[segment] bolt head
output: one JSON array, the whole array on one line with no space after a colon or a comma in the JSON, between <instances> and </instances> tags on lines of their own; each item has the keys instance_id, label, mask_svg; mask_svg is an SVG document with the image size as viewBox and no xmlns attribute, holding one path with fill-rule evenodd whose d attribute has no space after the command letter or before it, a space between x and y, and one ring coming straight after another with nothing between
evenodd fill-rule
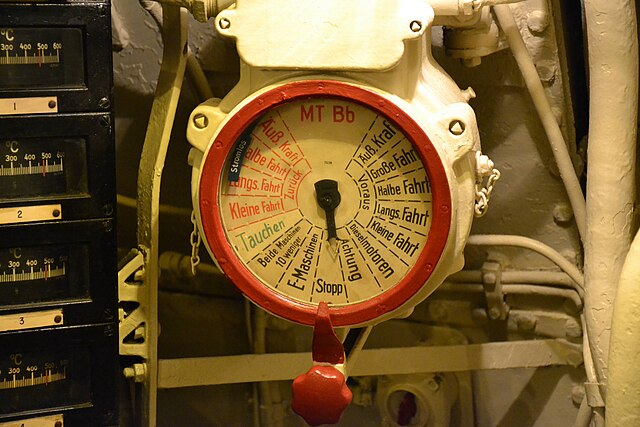
<instances>
[{"instance_id":1,"label":"bolt head","mask_svg":"<svg viewBox=\"0 0 640 427\"><path fill-rule=\"evenodd\" d=\"M109 109L111 105L110 102L110 100L106 97L104 97L99 100L99 107L105 110Z\"/></svg>"},{"instance_id":2,"label":"bolt head","mask_svg":"<svg viewBox=\"0 0 640 427\"><path fill-rule=\"evenodd\" d=\"M573 218L573 212L570 206L566 203L559 203L554 206L553 211L553 215L554 221L558 224L566 224L570 222Z\"/></svg>"},{"instance_id":3,"label":"bolt head","mask_svg":"<svg viewBox=\"0 0 640 427\"><path fill-rule=\"evenodd\" d=\"M465 125L462 121L458 120L452 120L449 125L449 129L450 133L456 136L459 136L463 134L465 130L466 126Z\"/></svg>"},{"instance_id":4,"label":"bolt head","mask_svg":"<svg viewBox=\"0 0 640 427\"><path fill-rule=\"evenodd\" d=\"M229 28L230 28L231 24L228 18L221 18L218 23L219 28L225 30Z\"/></svg>"},{"instance_id":5,"label":"bolt head","mask_svg":"<svg viewBox=\"0 0 640 427\"><path fill-rule=\"evenodd\" d=\"M536 326L537 322L536 318L532 316L520 316L516 321L518 329L522 331L526 331L529 332L534 330Z\"/></svg>"},{"instance_id":6,"label":"bolt head","mask_svg":"<svg viewBox=\"0 0 640 427\"><path fill-rule=\"evenodd\" d=\"M527 17L527 26L531 33L536 35L541 33L545 31L548 27L549 23L548 17L546 13L542 11L532 11Z\"/></svg>"},{"instance_id":7,"label":"bolt head","mask_svg":"<svg viewBox=\"0 0 640 427\"><path fill-rule=\"evenodd\" d=\"M208 125L209 121L207 117L205 115L201 114L196 114L194 117L193 121L196 128L201 129L205 129Z\"/></svg>"},{"instance_id":8,"label":"bolt head","mask_svg":"<svg viewBox=\"0 0 640 427\"><path fill-rule=\"evenodd\" d=\"M500 318L500 311L497 307L493 307L489 309L488 314L488 315L491 319L496 320Z\"/></svg>"},{"instance_id":9,"label":"bolt head","mask_svg":"<svg viewBox=\"0 0 640 427\"><path fill-rule=\"evenodd\" d=\"M427 384L429 388L430 389L435 392L439 390L440 386L440 384L437 377L435 377L428 380Z\"/></svg>"}]
</instances>

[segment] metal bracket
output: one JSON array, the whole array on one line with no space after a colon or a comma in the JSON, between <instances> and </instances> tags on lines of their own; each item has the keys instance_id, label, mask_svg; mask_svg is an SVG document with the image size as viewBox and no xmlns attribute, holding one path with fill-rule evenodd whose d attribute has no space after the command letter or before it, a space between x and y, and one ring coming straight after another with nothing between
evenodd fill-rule
<instances>
[{"instance_id":1,"label":"metal bracket","mask_svg":"<svg viewBox=\"0 0 640 427\"><path fill-rule=\"evenodd\" d=\"M144 283L144 257L142 253L136 250L132 250L130 257L132 258L118 271L118 287L120 307L119 344L120 355L133 356L138 356L144 359L148 358L148 354L144 334L147 309L144 299L140 295L145 292ZM130 336L133 332L136 342L125 342L126 338ZM122 303L134 303L138 305L132 309Z\"/></svg>"},{"instance_id":2,"label":"metal bracket","mask_svg":"<svg viewBox=\"0 0 640 427\"><path fill-rule=\"evenodd\" d=\"M502 268L500 262L490 261L486 261L481 268L483 286L485 293L487 304L487 314L490 319L497 320L506 320L509 312L509 307L504 301L504 294L502 288Z\"/></svg>"},{"instance_id":3,"label":"metal bracket","mask_svg":"<svg viewBox=\"0 0 640 427\"><path fill-rule=\"evenodd\" d=\"M164 44L162 63L139 166L137 208L137 232L139 251L119 272L119 289L121 302L134 302L140 304L127 313L123 309L120 327L120 350L122 355L140 356L142 361L124 369L124 375L140 384L136 389L136 425L143 427L155 427L157 423L157 389L158 369L157 350L159 330L158 317L158 288L159 212L161 179L174 120L185 72L188 55L188 11L172 6L163 6L163 29L162 33ZM123 342L132 332L134 339L132 343ZM134 273L133 281L127 280Z\"/></svg>"}]
</instances>

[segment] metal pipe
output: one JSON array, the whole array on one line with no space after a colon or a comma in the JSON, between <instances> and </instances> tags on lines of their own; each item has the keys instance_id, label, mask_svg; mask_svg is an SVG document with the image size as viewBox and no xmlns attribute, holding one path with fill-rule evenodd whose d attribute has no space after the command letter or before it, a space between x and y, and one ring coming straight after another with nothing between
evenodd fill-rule
<instances>
[{"instance_id":1,"label":"metal pipe","mask_svg":"<svg viewBox=\"0 0 640 427\"><path fill-rule=\"evenodd\" d=\"M484 7L492 6L500 4L510 4L525 1L523 0L429 0L429 4L434 10L436 16L449 16L470 15Z\"/></svg>"},{"instance_id":2,"label":"metal pipe","mask_svg":"<svg viewBox=\"0 0 640 427\"><path fill-rule=\"evenodd\" d=\"M537 252L556 264L566 273L583 289L584 281L582 274L575 265L570 262L554 249L536 240L527 237L514 235L471 235L468 240L468 245L493 246L512 246L524 248Z\"/></svg>"},{"instance_id":3,"label":"metal pipe","mask_svg":"<svg viewBox=\"0 0 640 427\"><path fill-rule=\"evenodd\" d=\"M637 365L637 356L640 352L640 295L638 291L640 283L640 233L638 233L632 244L623 267L614 306L611 335L611 346L609 356L609 374L606 419L607 426L611 427L640 425L640 370Z\"/></svg>"},{"instance_id":4,"label":"metal pipe","mask_svg":"<svg viewBox=\"0 0 640 427\"><path fill-rule=\"evenodd\" d=\"M526 270L522 271L502 271L502 283L517 284L529 284L553 286L571 288L575 290L581 295L583 289L576 283L565 273L553 271L533 271ZM461 282L471 282L482 283L482 270L463 270L448 277L446 281Z\"/></svg>"},{"instance_id":5,"label":"metal pipe","mask_svg":"<svg viewBox=\"0 0 640 427\"><path fill-rule=\"evenodd\" d=\"M583 302L578 293L573 290L556 288L542 285L524 284L503 284L502 287L504 294L531 295L540 296L557 297L564 298L573 302L577 309L581 310L583 306ZM451 292L459 292L480 293L484 293L484 287L479 284L464 282L445 282L436 289L435 293L444 291Z\"/></svg>"},{"instance_id":6,"label":"metal pipe","mask_svg":"<svg viewBox=\"0 0 640 427\"><path fill-rule=\"evenodd\" d=\"M604 386L608 376L607 371L613 302L622 267L633 237L635 193L636 189L635 174L638 98L638 45L635 1L629 0L585 0L584 5L587 31L590 91L587 184L587 234L584 242L585 256L585 313L591 348L599 382Z\"/></svg>"},{"instance_id":7,"label":"metal pipe","mask_svg":"<svg viewBox=\"0 0 640 427\"><path fill-rule=\"evenodd\" d=\"M521 34L510 9L509 5L498 5L493 8L499 24L505 35L523 77L541 121L548 139L572 208L580 236L584 240L586 233L586 214L585 199L566 144L560 128L554 114L534 63L527 49Z\"/></svg>"}]
</instances>

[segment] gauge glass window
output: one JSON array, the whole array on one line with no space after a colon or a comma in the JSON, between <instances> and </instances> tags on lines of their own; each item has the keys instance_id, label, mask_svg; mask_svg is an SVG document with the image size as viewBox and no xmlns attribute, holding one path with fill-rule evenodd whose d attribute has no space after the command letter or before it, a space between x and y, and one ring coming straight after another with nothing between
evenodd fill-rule
<instances>
[{"instance_id":1,"label":"gauge glass window","mask_svg":"<svg viewBox=\"0 0 640 427\"><path fill-rule=\"evenodd\" d=\"M47 198L59 196L71 196L88 194L88 189L86 140L82 138L17 138L19 139L0 140L0 201L27 198Z\"/></svg>"},{"instance_id":2,"label":"gauge glass window","mask_svg":"<svg viewBox=\"0 0 640 427\"><path fill-rule=\"evenodd\" d=\"M85 83L83 36L82 30L78 28L47 28L35 27L23 28L0 28L0 89L18 89L84 87Z\"/></svg>"},{"instance_id":3,"label":"gauge glass window","mask_svg":"<svg viewBox=\"0 0 640 427\"><path fill-rule=\"evenodd\" d=\"M226 238L241 263L262 283L277 293L302 303L315 304L324 301L334 306L349 305L369 300L392 288L402 280L415 265L427 242L431 225L432 201L431 184L420 155L398 125L381 113L359 103L344 99L311 97L284 103L268 110L257 119L236 142L223 169L219 191L219 209Z\"/></svg>"},{"instance_id":4,"label":"gauge glass window","mask_svg":"<svg viewBox=\"0 0 640 427\"><path fill-rule=\"evenodd\" d=\"M91 358L88 350L84 348L69 348L69 349L38 352L23 352L19 349L15 349L9 353L0 354L0 418L4 415L62 407L87 406L91 401Z\"/></svg>"}]
</instances>

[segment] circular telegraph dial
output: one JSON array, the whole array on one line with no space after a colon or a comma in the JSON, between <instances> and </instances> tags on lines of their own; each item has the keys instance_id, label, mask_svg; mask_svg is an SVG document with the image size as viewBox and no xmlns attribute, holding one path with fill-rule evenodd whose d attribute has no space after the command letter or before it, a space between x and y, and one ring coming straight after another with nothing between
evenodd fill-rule
<instances>
[{"instance_id":1,"label":"circular telegraph dial","mask_svg":"<svg viewBox=\"0 0 640 427\"><path fill-rule=\"evenodd\" d=\"M286 84L263 93L240 107L222 127L205 155L199 183L199 211L205 242L225 273L246 296L267 310L282 317L305 324L313 324L319 302L328 302L334 326L362 324L399 308L419 292L439 261L448 239L451 220L451 195L442 161L427 135L411 117L394 103L376 92L359 86L333 81L306 81Z\"/></svg>"}]
</instances>

